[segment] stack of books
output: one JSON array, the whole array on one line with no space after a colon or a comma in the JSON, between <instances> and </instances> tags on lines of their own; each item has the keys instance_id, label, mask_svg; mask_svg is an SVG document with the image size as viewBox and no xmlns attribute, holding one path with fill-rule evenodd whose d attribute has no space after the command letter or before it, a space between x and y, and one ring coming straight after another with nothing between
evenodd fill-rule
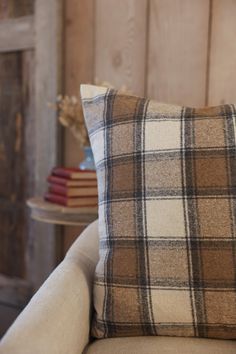
<instances>
[{"instance_id":1,"label":"stack of books","mask_svg":"<svg viewBox=\"0 0 236 354\"><path fill-rule=\"evenodd\" d=\"M45 195L45 200L54 203L62 205L69 207L79 207L96 206L98 202L97 185L96 172L89 170L81 170L77 168L69 168L57 167L52 170L51 175L47 179L49 186L48 191Z\"/></svg>"}]
</instances>

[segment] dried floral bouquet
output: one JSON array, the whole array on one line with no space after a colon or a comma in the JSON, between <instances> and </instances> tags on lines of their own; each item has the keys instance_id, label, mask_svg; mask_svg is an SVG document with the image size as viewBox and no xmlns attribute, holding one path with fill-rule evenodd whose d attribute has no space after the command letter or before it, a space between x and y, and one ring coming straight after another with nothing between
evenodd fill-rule
<instances>
[{"instance_id":1,"label":"dried floral bouquet","mask_svg":"<svg viewBox=\"0 0 236 354\"><path fill-rule=\"evenodd\" d=\"M61 124L66 127L69 128L72 133L75 137L79 143L81 147L90 145L87 130L85 125L82 107L80 100L74 96L65 96L59 95L55 104L50 104L50 106L58 111L58 118Z\"/></svg>"},{"instance_id":2,"label":"dried floral bouquet","mask_svg":"<svg viewBox=\"0 0 236 354\"><path fill-rule=\"evenodd\" d=\"M50 103L49 106L54 109L58 111L58 118L61 124L66 127L69 128L72 133L80 144L80 147L89 146L90 144L88 135L84 119L83 111L82 106L80 99L74 96L67 96L59 95L55 104ZM113 86L107 82L104 81L99 83L98 80L95 80L96 84L104 87L113 88ZM124 85L119 91L128 94L129 92Z\"/></svg>"}]
</instances>

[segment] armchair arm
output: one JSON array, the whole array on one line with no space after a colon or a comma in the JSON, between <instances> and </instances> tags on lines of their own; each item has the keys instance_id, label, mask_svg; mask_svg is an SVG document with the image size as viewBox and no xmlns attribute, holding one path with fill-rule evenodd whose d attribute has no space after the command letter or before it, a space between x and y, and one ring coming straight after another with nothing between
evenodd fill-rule
<instances>
[{"instance_id":1,"label":"armchair arm","mask_svg":"<svg viewBox=\"0 0 236 354\"><path fill-rule=\"evenodd\" d=\"M43 354L47 353L54 354L78 354L82 353L89 340L90 320L91 290L94 271L98 258L98 242L97 221L87 227L68 252L63 262L57 267L38 291L5 335L0 344L0 354Z\"/></svg>"}]
</instances>

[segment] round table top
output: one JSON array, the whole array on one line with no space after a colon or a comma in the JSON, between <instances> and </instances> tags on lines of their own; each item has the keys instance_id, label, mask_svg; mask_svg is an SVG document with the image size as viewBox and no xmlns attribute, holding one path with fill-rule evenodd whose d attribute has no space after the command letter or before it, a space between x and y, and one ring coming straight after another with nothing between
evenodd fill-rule
<instances>
[{"instance_id":1,"label":"round table top","mask_svg":"<svg viewBox=\"0 0 236 354\"><path fill-rule=\"evenodd\" d=\"M31 211L31 217L36 220L48 223L63 225L87 225L98 218L98 207L67 207L45 201L42 197L34 197L27 200L27 204Z\"/></svg>"}]
</instances>

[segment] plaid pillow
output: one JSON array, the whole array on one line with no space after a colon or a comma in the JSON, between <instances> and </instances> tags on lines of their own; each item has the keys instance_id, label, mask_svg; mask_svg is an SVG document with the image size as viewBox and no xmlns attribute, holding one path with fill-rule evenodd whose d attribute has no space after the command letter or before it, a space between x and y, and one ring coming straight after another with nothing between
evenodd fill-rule
<instances>
[{"instance_id":1,"label":"plaid pillow","mask_svg":"<svg viewBox=\"0 0 236 354\"><path fill-rule=\"evenodd\" d=\"M94 300L95 314L91 333L98 338L106 337L152 335L189 336L232 339L236 339L236 223L235 123L236 111L234 105L223 105L215 107L197 109L163 104L154 101L122 94L112 89L87 85L82 85L81 91L85 116L96 164L99 188L99 213L100 259L96 269L94 289Z\"/></svg>"}]
</instances>

